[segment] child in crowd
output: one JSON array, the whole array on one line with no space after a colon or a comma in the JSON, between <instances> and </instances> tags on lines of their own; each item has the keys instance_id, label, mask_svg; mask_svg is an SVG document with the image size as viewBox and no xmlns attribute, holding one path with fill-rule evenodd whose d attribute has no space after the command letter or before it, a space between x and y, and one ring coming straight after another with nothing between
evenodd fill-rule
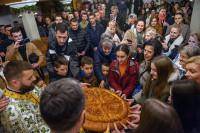
<instances>
[{"instance_id":1,"label":"child in crowd","mask_svg":"<svg viewBox=\"0 0 200 133\"><path fill-rule=\"evenodd\" d=\"M55 55L53 62L54 70L57 72L54 78L49 80L51 81L49 82L53 82L63 78L71 77L69 72L68 71L68 63L67 59L63 56L57 55L56 57Z\"/></svg>"},{"instance_id":2,"label":"child in crowd","mask_svg":"<svg viewBox=\"0 0 200 133\"><path fill-rule=\"evenodd\" d=\"M103 75L104 75L105 81L104 89L105 87L105 89L109 89L110 91L108 80L109 69L110 67L108 62L103 62L101 66Z\"/></svg>"},{"instance_id":3,"label":"child in crowd","mask_svg":"<svg viewBox=\"0 0 200 133\"><path fill-rule=\"evenodd\" d=\"M38 87L42 88L44 90L46 88L46 84L44 83L44 79L43 81L40 77L36 77L36 81L35 79L34 84Z\"/></svg>"},{"instance_id":4,"label":"child in crowd","mask_svg":"<svg viewBox=\"0 0 200 133\"><path fill-rule=\"evenodd\" d=\"M98 86L97 79L94 73L93 68L93 59L91 57L85 56L86 57L82 57L81 62L81 68L80 66L81 70L81 73L82 79L84 83L88 83L91 84L91 87L96 87Z\"/></svg>"},{"instance_id":5,"label":"child in crowd","mask_svg":"<svg viewBox=\"0 0 200 133\"><path fill-rule=\"evenodd\" d=\"M108 77L108 81L111 87L119 94L125 94L127 98L131 97L134 91L138 81L138 70L137 65L134 61L129 58L130 53L130 49L128 45L126 44L121 44L117 46L116 51L117 60L112 61L112 62L110 65L109 73Z\"/></svg>"}]
</instances>

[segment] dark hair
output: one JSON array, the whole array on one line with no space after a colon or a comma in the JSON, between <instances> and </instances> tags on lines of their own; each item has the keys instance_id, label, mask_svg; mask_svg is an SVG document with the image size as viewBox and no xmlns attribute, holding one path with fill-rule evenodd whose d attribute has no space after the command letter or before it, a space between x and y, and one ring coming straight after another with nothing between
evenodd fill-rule
<instances>
[{"instance_id":1,"label":"dark hair","mask_svg":"<svg viewBox=\"0 0 200 133\"><path fill-rule=\"evenodd\" d=\"M91 12L89 15L90 16L94 16L95 18L95 14Z\"/></svg>"},{"instance_id":2,"label":"dark hair","mask_svg":"<svg viewBox=\"0 0 200 133\"><path fill-rule=\"evenodd\" d=\"M138 19L135 23L135 29L137 25L140 21L144 22L144 27L143 31L145 31L145 27L146 23L143 19Z\"/></svg>"},{"instance_id":3,"label":"dark hair","mask_svg":"<svg viewBox=\"0 0 200 133\"><path fill-rule=\"evenodd\" d=\"M156 21L157 20L158 23L159 19L157 16L153 16L150 18L150 21L149 25L151 25L151 23L155 17Z\"/></svg>"},{"instance_id":4,"label":"dark hair","mask_svg":"<svg viewBox=\"0 0 200 133\"><path fill-rule=\"evenodd\" d=\"M180 7L180 3L179 2L175 2L174 4L178 4Z\"/></svg>"},{"instance_id":5,"label":"dark hair","mask_svg":"<svg viewBox=\"0 0 200 133\"><path fill-rule=\"evenodd\" d=\"M39 16L44 17L40 14L38 14L37 17Z\"/></svg>"},{"instance_id":6,"label":"dark hair","mask_svg":"<svg viewBox=\"0 0 200 133\"><path fill-rule=\"evenodd\" d=\"M48 16L46 16L45 19L48 18L51 20L52 19Z\"/></svg>"},{"instance_id":7,"label":"dark hair","mask_svg":"<svg viewBox=\"0 0 200 133\"><path fill-rule=\"evenodd\" d=\"M5 29L9 27L13 27L11 25L7 25L6 24Z\"/></svg>"},{"instance_id":8,"label":"dark hair","mask_svg":"<svg viewBox=\"0 0 200 133\"><path fill-rule=\"evenodd\" d=\"M93 12L95 15L95 13L99 13L99 12L96 8Z\"/></svg>"},{"instance_id":9,"label":"dark hair","mask_svg":"<svg viewBox=\"0 0 200 133\"><path fill-rule=\"evenodd\" d=\"M154 47L154 53L153 58L157 56L160 56L162 53L163 46L162 46L161 42L154 38L155 39L150 39L150 40L144 43L143 48L144 50L145 46L150 46Z\"/></svg>"},{"instance_id":10,"label":"dark hair","mask_svg":"<svg viewBox=\"0 0 200 133\"><path fill-rule=\"evenodd\" d=\"M92 58L88 56L84 56L83 58L82 56L81 63L82 68L85 64L90 64L88 65L93 64L93 59Z\"/></svg>"},{"instance_id":11,"label":"dark hair","mask_svg":"<svg viewBox=\"0 0 200 133\"><path fill-rule=\"evenodd\" d=\"M80 8L80 13L82 11L86 11L86 10L82 8L81 10Z\"/></svg>"},{"instance_id":12,"label":"dark hair","mask_svg":"<svg viewBox=\"0 0 200 133\"><path fill-rule=\"evenodd\" d=\"M77 22L78 24L78 20L76 18L72 18L70 21L70 25L72 22Z\"/></svg>"},{"instance_id":13,"label":"dark hair","mask_svg":"<svg viewBox=\"0 0 200 133\"><path fill-rule=\"evenodd\" d=\"M61 55L57 55L55 56L54 57L53 62L53 66L57 68L58 68L62 65L68 65L68 60L65 60L67 59L63 56Z\"/></svg>"},{"instance_id":14,"label":"dark hair","mask_svg":"<svg viewBox=\"0 0 200 133\"><path fill-rule=\"evenodd\" d=\"M23 71L28 70L33 70L33 68L29 62L21 60L15 60L8 62L6 66L5 67L3 72L5 77L8 84L10 84L10 82L14 79L19 79L23 78Z\"/></svg>"},{"instance_id":15,"label":"dark hair","mask_svg":"<svg viewBox=\"0 0 200 133\"><path fill-rule=\"evenodd\" d=\"M156 11L156 8L154 6L151 10L151 11L154 10Z\"/></svg>"},{"instance_id":16,"label":"dark hair","mask_svg":"<svg viewBox=\"0 0 200 133\"><path fill-rule=\"evenodd\" d=\"M0 28L4 26L6 25L0 25Z\"/></svg>"},{"instance_id":17,"label":"dark hair","mask_svg":"<svg viewBox=\"0 0 200 133\"><path fill-rule=\"evenodd\" d=\"M40 109L41 115L44 120L50 128L52 131L59 132L63 132L69 130L75 126L77 122L79 122L81 114L85 107L85 96L81 87L80 82L74 79L69 78L65 78L60 80L59 80L52 83L48 86L47 87L43 92L40 99Z\"/></svg>"},{"instance_id":18,"label":"dark hair","mask_svg":"<svg viewBox=\"0 0 200 133\"><path fill-rule=\"evenodd\" d=\"M178 115L174 109L170 106L156 99L146 99L142 107L140 118L139 126L135 129L134 133L183 133L183 129L179 118Z\"/></svg>"},{"instance_id":19,"label":"dark hair","mask_svg":"<svg viewBox=\"0 0 200 133\"><path fill-rule=\"evenodd\" d=\"M110 63L108 62L102 62L102 66L104 66L109 67L110 65Z\"/></svg>"},{"instance_id":20,"label":"dark hair","mask_svg":"<svg viewBox=\"0 0 200 133\"><path fill-rule=\"evenodd\" d=\"M184 129L186 133L190 133L193 129L195 129L199 128L198 132L199 130L200 132L200 114L199 116L200 108L200 88L198 84L198 83L191 79L184 79L186 80L181 80L174 82L171 88L171 93L172 103L180 118Z\"/></svg>"},{"instance_id":21,"label":"dark hair","mask_svg":"<svg viewBox=\"0 0 200 133\"><path fill-rule=\"evenodd\" d=\"M126 44L121 44L117 46L116 51L117 52L118 51L122 51L126 53L126 55L129 55L130 49L128 45Z\"/></svg>"},{"instance_id":22,"label":"dark hair","mask_svg":"<svg viewBox=\"0 0 200 133\"><path fill-rule=\"evenodd\" d=\"M56 15L55 18L57 17L61 17L62 19L62 16L60 15Z\"/></svg>"},{"instance_id":23,"label":"dark hair","mask_svg":"<svg viewBox=\"0 0 200 133\"><path fill-rule=\"evenodd\" d=\"M41 81L42 81L42 78L36 76L36 78L35 76L36 80L34 82L35 85Z\"/></svg>"},{"instance_id":24,"label":"dark hair","mask_svg":"<svg viewBox=\"0 0 200 133\"><path fill-rule=\"evenodd\" d=\"M84 13L80 16L82 17L84 15L88 16L87 13Z\"/></svg>"},{"instance_id":25,"label":"dark hair","mask_svg":"<svg viewBox=\"0 0 200 133\"><path fill-rule=\"evenodd\" d=\"M20 23L17 21L12 22L15 24L16 23Z\"/></svg>"},{"instance_id":26,"label":"dark hair","mask_svg":"<svg viewBox=\"0 0 200 133\"><path fill-rule=\"evenodd\" d=\"M175 16L177 15L181 15L183 19L184 17L185 16L181 13L176 13Z\"/></svg>"},{"instance_id":27,"label":"dark hair","mask_svg":"<svg viewBox=\"0 0 200 133\"><path fill-rule=\"evenodd\" d=\"M74 14L76 12L80 13L79 12L78 10L74 10Z\"/></svg>"},{"instance_id":28,"label":"dark hair","mask_svg":"<svg viewBox=\"0 0 200 133\"><path fill-rule=\"evenodd\" d=\"M59 31L62 33L65 33L67 31L68 33L68 27L66 23L62 22L57 24L55 29L57 30L55 30L56 32Z\"/></svg>"},{"instance_id":29,"label":"dark hair","mask_svg":"<svg viewBox=\"0 0 200 133\"><path fill-rule=\"evenodd\" d=\"M72 14L73 16L75 15L71 12L67 15Z\"/></svg>"},{"instance_id":30,"label":"dark hair","mask_svg":"<svg viewBox=\"0 0 200 133\"><path fill-rule=\"evenodd\" d=\"M14 28L11 28L10 33L11 36L13 34L11 33L16 33L22 30L19 29L21 28L16 27L12 27Z\"/></svg>"}]
</instances>

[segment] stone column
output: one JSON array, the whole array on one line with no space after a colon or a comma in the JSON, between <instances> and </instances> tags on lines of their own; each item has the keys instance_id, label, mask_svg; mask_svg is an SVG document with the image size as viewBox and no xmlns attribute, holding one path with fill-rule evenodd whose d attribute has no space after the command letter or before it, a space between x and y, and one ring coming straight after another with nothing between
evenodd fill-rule
<instances>
[{"instance_id":1,"label":"stone column","mask_svg":"<svg viewBox=\"0 0 200 133\"><path fill-rule=\"evenodd\" d=\"M200 0L195 0L194 3L192 17L190 26L191 32L191 33L194 32L200 32L200 12L199 8L200 6Z\"/></svg>"},{"instance_id":2,"label":"stone column","mask_svg":"<svg viewBox=\"0 0 200 133\"><path fill-rule=\"evenodd\" d=\"M35 19L33 12L30 13L30 14L27 12L23 12L22 15L22 20L24 27L26 33L28 38L32 41L38 39L36 40L40 39L40 37L39 33Z\"/></svg>"}]
</instances>

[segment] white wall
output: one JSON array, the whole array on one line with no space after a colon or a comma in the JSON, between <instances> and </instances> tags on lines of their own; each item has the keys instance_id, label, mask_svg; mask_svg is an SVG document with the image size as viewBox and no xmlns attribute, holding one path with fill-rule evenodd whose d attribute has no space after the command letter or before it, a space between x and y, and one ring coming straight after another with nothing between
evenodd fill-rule
<instances>
[{"instance_id":1,"label":"white wall","mask_svg":"<svg viewBox=\"0 0 200 133\"><path fill-rule=\"evenodd\" d=\"M183 0L164 0L167 1L168 3L175 2L179 2ZM151 0L143 0L144 3L147 3L153 1ZM157 0L153 0L155 1L156 1ZM155 2L155 3L156 3L157 2Z\"/></svg>"},{"instance_id":2,"label":"white wall","mask_svg":"<svg viewBox=\"0 0 200 133\"><path fill-rule=\"evenodd\" d=\"M10 8L7 6L0 6L0 26L1 24L6 25L11 24L13 27L13 22L16 21L18 21L21 25L22 21L20 17L19 19L16 15L12 15Z\"/></svg>"}]
</instances>

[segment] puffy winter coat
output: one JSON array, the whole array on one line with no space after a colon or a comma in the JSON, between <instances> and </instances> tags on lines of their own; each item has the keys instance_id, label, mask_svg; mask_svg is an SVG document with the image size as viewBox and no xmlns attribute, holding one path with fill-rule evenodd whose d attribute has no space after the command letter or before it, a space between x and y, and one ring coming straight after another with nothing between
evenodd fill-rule
<instances>
[{"instance_id":1,"label":"puffy winter coat","mask_svg":"<svg viewBox=\"0 0 200 133\"><path fill-rule=\"evenodd\" d=\"M71 72L73 77L77 78L77 79L81 80L81 75L79 73L80 69L78 64L78 60L76 48L74 44L73 43L71 38L68 38L68 39L64 45L62 49L62 52L60 53L57 52L57 48L55 47L59 44L58 43L56 39L49 44L46 57L47 70L49 71L50 78L54 78L57 77L56 72L54 69L53 63L53 59L55 55L61 55L65 56L68 61L69 59L69 69Z\"/></svg>"},{"instance_id":2,"label":"puffy winter coat","mask_svg":"<svg viewBox=\"0 0 200 133\"><path fill-rule=\"evenodd\" d=\"M121 76L119 68L118 62L117 60L113 61L110 65L109 75L108 76L108 80L109 84L115 91L119 90L123 91L121 92L127 96L125 97L129 97L132 94L135 89L136 86L138 82L138 73L137 66L135 62L129 59L128 59L126 68L125 73Z\"/></svg>"},{"instance_id":3,"label":"puffy winter coat","mask_svg":"<svg viewBox=\"0 0 200 133\"><path fill-rule=\"evenodd\" d=\"M96 27L95 32L93 29L90 23L88 25L86 28L86 30L88 33L90 37L91 43L91 45L90 45L93 50L94 47L98 47L98 45L100 41L101 34L104 33L104 29L102 25L100 23L96 22Z\"/></svg>"},{"instance_id":4,"label":"puffy winter coat","mask_svg":"<svg viewBox=\"0 0 200 133\"><path fill-rule=\"evenodd\" d=\"M103 80L105 80L104 77L103 73L102 72L101 66L102 62L111 62L116 59L116 46L114 43L113 46L111 53L108 55L105 54L102 49L101 45L99 43L99 46L97 50L96 52L95 50L94 57L94 68L95 74L99 82Z\"/></svg>"},{"instance_id":5,"label":"puffy winter coat","mask_svg":"<svg viewBox=\"0 0 200 133\"><path fill-rule=\"evenodd\" d=\"M83 51L88 52L90 44L90 39L89 35L88 35L86 30L79 27L76 31L71 29L70 27L69 32L69 36L73 41L73 42L75 45L79 54L80 53Z\"/></svg>"}]
</instances>

